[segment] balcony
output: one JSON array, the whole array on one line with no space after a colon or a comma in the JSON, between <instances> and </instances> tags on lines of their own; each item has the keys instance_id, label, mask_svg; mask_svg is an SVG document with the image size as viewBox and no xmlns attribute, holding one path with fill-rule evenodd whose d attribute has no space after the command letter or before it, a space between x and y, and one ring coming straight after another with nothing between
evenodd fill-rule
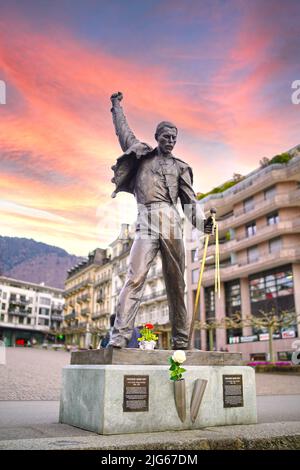
<instances>
[{"instance_id":1,"label":"balcony","mask_svg":"<svg viewBox=\"0 0 300 470\"><path fill-rule=\"evenodd\" d=\"M230 228L235 228L248 222L249 222L255 218L258 218L276 210L285 207L291 207L299 205L300 201L300 188L292 192L278 193L272 198L255 203L254 208L249 211L245 211L244 207L236 211L233 215L229 217L224 220L220 219L219 221L219 231L226 231Z\"/></svg>"},{"instance_id":2,"label":"balcony","mask_svg":"<svg viewBox=\"0 0 300 470\"><path fill-rule=\"evenodd\" d=\"M291 234L300 233L300 222L296 220L292 221L283 221L276 224L270 225L266 225L263 227L258 227L255 235L249 236L245 236L220 244L220 256L225 255L245 249L263 242L270 239L286 234ZM211 256L215 254L215 242L208 246L207 256Z\"/></svg>"},{"instance_id":3,"label":"balcony","mask_svg":"<svg viewBox=\"0 0 300 470\"><path fill-rule=\"evenodd\" d=\"M51 320L56 321L63 321L63 319L64 319L62 315L58 315L52 314L51 316Z\"/></svg>"},{"instance_id":4,"label":"balcony","mask_svg":"<svg viewBox=\"0 0 300 470\"><path fill-rule=\"evenodd\" d=\"M81 296L81 300L83 303L86 302L90 301L91 297L89 294L85 294Z\"/></svg>"},{"instance_id":5,"label":"balcony","mask_svg":"<svg viewBox=\"0 0 300 470\"><path fill-rule=\"evenodd\" d=\"M236 185L224 192L214 195L208 196L205 202L205 207L206 211L210 206L216 207L217 211L220 210L220 211L226 207L228 211L238 202L242 199L245 199L279 182L293 180L299 180L300 176L300 169L299 160L295 160L286 165L270 165L269 167L262 169L254 175L250 176Z\"/></svg>"},{"instance_id":6,"label":"balcony","mask_svg":"<svg viewBox=\"0 0 300 470\"><path fill-rule=\"evenodd\" d=\"M95 287L96 287L106 282L111 281L112 278L111 274L107 274L105 275L95 282Z\"/></svg>"},{"instance_id":7,"label":"balcony","mask_svg":"<svg viewBox=\"0 0 300 470\"><path fill-rule=\"evenodd\" d=\"M145 303L148 303L154 301L163 300L166 296L166 291L167 290L163 289L159 291L154 291L150 294L149 295L143 296L142 301L143 305Z\"/></svg>"},{"instance_id":8,"label":"balcony","mask_svg":"<svg viewBox=\"0 0 300 470\"><path fill-rule=\"evenodd\" d=\"M92 286L93 284L93 280L90 278L88 278L84 280L70 288L65 290L64 295L64 297L68 297L80 291L81 289Z\"/></svg>"},{"instance_id":9,"label":"balcony","mask_svg":"<svg viewBox=\"0 0 300 470\"><path fill-rule=\"evenodd\" d=\"M227 263L227 265L223 264L220 264L220 273L221 281L224 282L235 279L248 276L252 274L274 268L283 264L296 263L300 263L300 250L299 246L287 248L284 247L276 253L267 254L255 261L250 263L246 260L233 264ZM203 286L213 285L215 276L214 265L209 265L205 270L203 274Z\"/></svg>"},{"instance_id":10,"label":"balcony","mask_svg":"<svg viewBox=\"0 0 300 470\"><path fill-rule=\"evenodd\" d=\"M90 310L89 308L86 308L82 309L80 313L82 316L86 316L90 314Z\"/></svg>"},{"instance_id":11,"label":"balcony","mask_svg":"<svg viewBox=\"0 0 300 470\"><path fill-rule=\"evenodd\" d=\"M9 302L11 304L16 305L25 306L31 303L32 303L32 301L24 299L20 300L22 299L15 299L10 297Z\"/></svg>"},{"instance_id":12,"label":"balcony","mask_svg":"<svg viewBox=\"0 0 300 470\"><path fill-rule=\"evenodd\" d=\"M162 277L163 275L162 269L150 269L148 274L147 279L148 281L156 278Z\"/></svg>"},{"instance_id":13,"label":"balcony","mask_svg":"<svg viewBox=\"0 0 300 470\"><path fill-rule=\"evenodd\" d=\"M51 307L51 311L54 312L63 312L64 308L64 306L62 305L58 305L52 304Z\"/></svg>"},{"instance_id":14,"label":"balcony","mask_svg":"<svg viewBox=\"0 0 300 470\"><path fill-rule=\"evenodd\" d=\"M24 317L31 314L31 312L27 311L23 311L12 309L13 310L9 310L8 313L9 315L13 315L20 316Z\"/></svg>"},{"instance_id":15,"label":"balcony","mask_svg":"<svg viewBox=\"0 0 300 470\"><path fill-rule=\"evenodd\" d=\"M94 320L98 319L102 317L110 316L110 312L105 310L103 311L101 311L93 313L92 318L92 320Z\"/></svg>"},{"instance_id":16,"label":"balcony","mask_svg":"<svg viewBox=\"0 0 300 470\"><path fill-rule=\"evenodd\" d=\"M67 321L69 321L76 318L76 314L75 312L71 312L71 313L64 316L64 320Z\"/></svg>"}]
</instances>

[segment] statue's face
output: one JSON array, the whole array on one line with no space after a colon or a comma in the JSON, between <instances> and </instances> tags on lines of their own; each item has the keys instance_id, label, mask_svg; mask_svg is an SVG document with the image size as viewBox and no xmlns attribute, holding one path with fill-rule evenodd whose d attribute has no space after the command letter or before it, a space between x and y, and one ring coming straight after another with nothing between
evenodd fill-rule
<instances>
[{"instance_id":1,"label":"statue's face","mask_svg":"<svg viewBox=\"0 0 300 470\"><path fill-rule=\"evenodd\" d=\"M163 154L170 154L172 151L176 143L177 137L177 131L175 128L165 127L163 129L157 137L158 146L160 150Z\"/></svg>"}]
</instances>

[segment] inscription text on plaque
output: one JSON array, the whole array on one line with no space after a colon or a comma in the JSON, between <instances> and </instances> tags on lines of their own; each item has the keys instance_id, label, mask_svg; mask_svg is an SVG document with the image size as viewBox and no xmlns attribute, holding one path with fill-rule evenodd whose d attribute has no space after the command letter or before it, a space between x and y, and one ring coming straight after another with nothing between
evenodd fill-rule
<instances>
[{"instance_id":1,"label":"inscription text on plaque","mask_svg":"<svg viewBox=\"0 0 300 470\"><path fill-rule=\"evenodd\" d=\"M244 407L243 390L243 384L242 375L223 375L223 400L224 408L235 407Z\"/></svg>"},{"instance_id":2,"label":"inscription text on plaque","mask_svg":"<svg viewBox=\"0 0 300 470\"><path fill-rule=\"evenodd\" d=\"M133 375L125 375L124 378L124 382L123 389L124 393L123 410L125 412L132 412L149 411L149 376Z\"/></svg>"}]
</instances>

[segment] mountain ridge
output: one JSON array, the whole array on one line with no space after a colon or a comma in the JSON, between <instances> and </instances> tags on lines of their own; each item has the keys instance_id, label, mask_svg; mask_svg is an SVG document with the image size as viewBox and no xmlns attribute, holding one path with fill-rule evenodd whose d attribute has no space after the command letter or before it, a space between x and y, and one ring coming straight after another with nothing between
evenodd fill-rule
<instances>
[{"instance_id":1,"label":"mountain ridge","mask_svg":"<svg viewBox=\"0 0 300 470\"><path fill-rule=\"evenodd\" d=\"M61 248L41 242L37 242L33 238L0 236L0 274L9 277L38 284L44 282L47 286L59 288L63 289L68 270L75 265L87 258L69 254L65 249Z\"/></svg>"}]
</instances>

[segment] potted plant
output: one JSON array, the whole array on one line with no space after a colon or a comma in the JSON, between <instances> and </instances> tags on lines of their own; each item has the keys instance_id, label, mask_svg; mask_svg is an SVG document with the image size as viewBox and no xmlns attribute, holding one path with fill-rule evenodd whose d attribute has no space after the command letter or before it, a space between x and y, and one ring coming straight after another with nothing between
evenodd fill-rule
<instances>
[{"instance_id":1,"label":"potted plant","mask_svg":"<svg viewBox=\"0 0 300 470\"><path fill-rule=\"evenodd\" d=\"M139 345L140 349L147 350L153 350L155 347L158 336L154 333L152 331L154 327L151 323L146 323L143 327L140 332L141 336L138 340L140 344Z\"/></svg>"},{"instance_id":2,"label":"potted plant","mask_svg":"<svg viewBox=\"0 0 300 470\"><path fill-rule=\"evenodd\" d=\"M184 422L186 418L186 398L185 381L181 375L187 370L182 367L183 362L185 362L186 358L185 352L181 350L176 350L173 355L174 356L169 357L170 371L170 378L174 384L174 393L175 403L178 415L181 421Z\"/></svg>"}]
</instances>

